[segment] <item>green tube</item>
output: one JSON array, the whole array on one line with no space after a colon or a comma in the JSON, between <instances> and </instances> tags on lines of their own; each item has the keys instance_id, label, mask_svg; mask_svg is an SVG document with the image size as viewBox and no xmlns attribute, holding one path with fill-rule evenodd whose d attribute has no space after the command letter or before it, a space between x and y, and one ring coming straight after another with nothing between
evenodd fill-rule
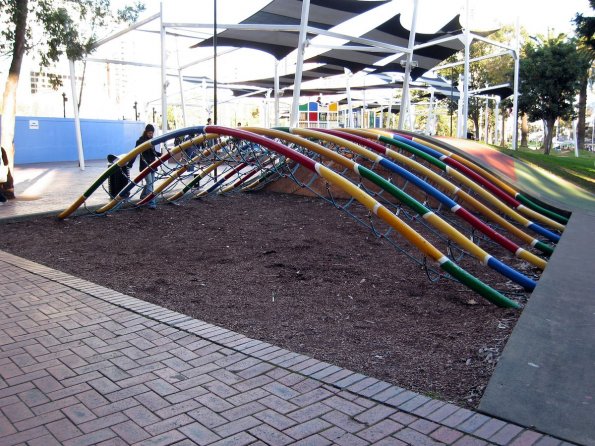
<instances>
[{"instance_id":1,"label":"green tube","mask_svg":"<svg viewBox=\"0 0 595 446\"><path fill-rule=\"evenodd\" d=\"M531 200L519 192L515 198L522 203L531 209L544 215L562 224L567 224L569 220L568 218L561 215L557 213L543 207L535 203Z\"/></svg>"},{"instance_id":2,"label":"green tube","mask_svg":"<svg viewBox=\"0 0 595 446\"><path fill-rule=\"evenodd\" d=\"M120 169L120 167L117 163L113 163L104 173L100 175L98 179L83 193L83 197L87 198L97 189L99 188L104 181L108 178L118 169Z\"/></svg>"},{"instance_id":3,"label":"green tube","mask_svg":"<svg viewBox=\"0 0 595 446\"><path fill-rule=\"evenodd\" d=\"M399 147L419 157L432 164L440 169L444 171L446 170L446 164L435 157L407 144L392 138L381 136L377 139L381 142Z\"/></svg>"},{"instance_id":4,"label":"green tube","mask_svg":"<svg viewBox=\"0 0 595 446\"><path fill-rule=\"evenodd\" d=\"M552 255L554 251L554 249L549 245L543 242L539 241L535 244L535 248L548 255Z\"/></svg>"},{"instance_id":5,"label":"green tube","mask_svg":"<svg viewBox=\"0 0 595 446\"><path fill-rule=\"evenodd\" d=\"M497 291L482 282L478 279L467 272L450 260L447 260L439 266L465 285L484 297L491 302L501 307L518 309L521 308L519 304L509 299Z\"/></svg>"},{"instance_id":6,"label":"green tube","mask_svg":"<svg viewBox=\"0 0 595 446\"><path fill-rule=\"evenodd\" d=\"M431 211L415 199L379 175L369 169L362 166L358 165L359 174L363 177L371 181L385 190L419 214L424 215Z\"/></svg>"}]
</instances>

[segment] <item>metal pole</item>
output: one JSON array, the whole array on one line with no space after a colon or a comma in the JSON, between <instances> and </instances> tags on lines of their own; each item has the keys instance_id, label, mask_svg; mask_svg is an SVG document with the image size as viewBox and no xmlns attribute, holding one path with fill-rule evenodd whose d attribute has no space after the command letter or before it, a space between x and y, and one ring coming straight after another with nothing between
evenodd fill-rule
<instances>
[{"instance_id":1,"label":"metal pole","mask_svg":"<svg viewBox=\"0 0 595 446\"><path fill-rule=\"evenodd\" d=\"M183 81L182 70L178 70L178 74L180 93L181 105L182 111L183 127L186 127L186 110L184 98L183 87Z\"/></svg>"},{"instance_id":2,"label":"metal pole","mask_svg":"<svg viewBox=\"0 0 595 446\"><path fill-rule=\"evenodd\" d=\"M463 75L459 73L458 91L459 89L459 99L457 105L457 138L466 138L466 134L463 133L463 106L464 102L463 85Z\"/></svg>"},{"instance_id":3,"label":"metal pole","mask_svg":"<svg viewBox=\"0 0 595 446\"><path fill-rule=\"evenodd\" d=\"M484 124L484 128L485 142L487 145L488 141L488 131L489 111L489 100L487 97L485 100L485 105Z\"/></svg>"},{"instance_id":4,"label":"metal pole","mask_svg":"<svg viewBox=\"0 0 595 446\"><path fill-rule=\"evenodd\" d=\"M166 71L167 57L165 41L166 37L166 33L165 28L163 25L163 1L160 4L160 31L161 53L161 81L162 85L161 92L162 114L162 126L161 124L162 133L166 133L168 129L167 116L167 78Z\"/></svg>"},{"instance_id":5,"label":"metal pole","mask_svg":"<svg viewBox=\"0 0 595 446\"><path fill-rule=\"evenodd\" d=\"M204 78L201 85L202 89L202 101L203 109L206 115L206 117L204 120L205 124L209 116L210 118L209 113L207 105L207 90L206 81Z\"/></svg>"},{"instance_id":6,"label":"metal pole","mask_svg":"<svg viewBox=\"0 0 595 446\"><path fill-rule=\"evenodd\" d=\"M214 84L213 103L213 124L216 125L218 124L218 104L217 85L218 81L217 76L217 0L214 0L214 8L213 31L213 49L214 53L213 60Z\"/></svg>"},{"instance_id":7,"label":"metal pole","mask_svg":"<svg viewBox=\"0 0 595 446\"><path fill-rule=\"evenodd\" d=\"M495 119L493 120L495 121L494 128L494 145L498 145L500 140L498 132L499 130L499 115L500 97L496 97L494 112Z\"/></svg>"},{"instance_id":8,"label":"metal pole","mask_svg":"<svg viewBox=\"0 0 595 446\"><path fill-rule=\"evenodd\" d=\"M430 88L430 100L428 112L428 117L426 127L426 133L429 135L433 134L432 133L432 127L433 115L435 88Z\"/></svg>"},{"instance_id":9,"label":"metal pole","mask_svg":"<svg viewBox=\"0 0 595 446\"><path fill-rule=\"evenodd\" d=\"M391 128L392 124L392 103L394 94L394 90L391 89L390 92L388 106L387 128Z\"/></svg>"},{"instance_id":10,"label":"metal pole","mask_svg":"<svg viewBox=\"0 0 595 446\"><path fill-rule=\"evenodd\" d=\"M182 118L183 122L181 126L186 127L186 112L184 99L183 84L182 68L180 66L179 52L178 43L178 39L176 35L176 50L178 70L178 75L180 94L180 99L182 111Z\"/></svg>"},{"instance_id":11,"label":"metal pole","mask_svg":"<svg viewBox=\"0 0 595 446\"><path fill-rule=\"evenodd\" d=\"M85 170L85 163L83 147L79 114L78 103L75 99L72 100L74 114L75 132L80 170ZM69 59L70 76L71 80L71 85L72 99L77 97L76 86L75 70L74 61Z\"/></svg>"},{"instance_id":12,"label":"metal pole","mask_svg":"<svg viewBox=\"0 0 595 446\"><path fill-rule=\"evenodd\" d=\"M298 46L298 50L296 66L296 71L294 81L293 99L291 112L290 125L292 127L296 127L299 119L299 109L300 93L302 77L304 57L307 35L306 30L308 23L310 3L310 0L303 0L302 6L300 28Z\"/></svg>"},{"instance_id":13,"label":"metal pole","mask_svg":"<svg viewBox=\"0 0 595 446\"><path fill-rule=\"evenodd\" d=\"M468 126L469 102L469 79L470 69L469 65L471 37L470 36L470 19L469 0L466 0L466 18L464 38L465 42L464 43L465 47L464 52L464 64L463 93L464 97L462 117L463 121L462 126L462 135L459 136L467 139Z\"/></svg>"},{"instance_id":14,"label":"metal pole","mask_svg":"<svg viewBox=\"0 0 595 446\"><path fill-rule=\"evenodd\" d=\"M266 92L264 102L264 127L266 128L270 128L269 106L270 94L271 90L269 88Z\"/></svg>"},{"instance_id":15,"label":"metal pole","mask_svg":"<svg viewBox=\"0 0 595 446\"><path fill-rule=\"evenodd\" d=\"M350 85L350 75L351 73L346 70L345 72L346 78L347 76L346 83L347 100L348 110L348 118L346 123L348 128L352 128L354 127L353 118L353 114Z\"/></svg>"},{"instance_id":16,"label":"metal pole","mask_svg":"<svg viewBox=\"0 0 595 446\"><path fill-rule=\"evenodd\" d=\"M512 150L517 150L518 126L518 97L519 93L518 90L519 82L520 60L520 30L519 17L517 16L515 28L516 33L516 48L514 54L514 85L513 106L512 117L513 121L512 136Z\"/></svg>"},{"instance_id":17,"label":"metal pole","mask_svg":"<svg viewBox=\"0 0 595 446\"><path fill-rule=\"evenodd\" d=\"M279 121L280 117L279 116L280 112L279 105L279 74L278 70L279 66L279 60L275 59L274 70L274 115L275 113L274 119L274 123L275 127L279 127Z\"/></svg>"},{"instance_id":18,"label":"metal pole","mask_svg":"<svg viewBox=\"0 0 595 446\"><path fill-rule=\"evenodd\" d=\"M409 82L411 71L411 67L413 59L413 48L415 45L415 40L418 6L418 0L414 0L414 4L412 22L408 44L409 53L407 55L404 79L399 117L398 129L402 131L405 121L405 115L411 110L408 108L409 100Z\"/></svg>"}]
</instances>

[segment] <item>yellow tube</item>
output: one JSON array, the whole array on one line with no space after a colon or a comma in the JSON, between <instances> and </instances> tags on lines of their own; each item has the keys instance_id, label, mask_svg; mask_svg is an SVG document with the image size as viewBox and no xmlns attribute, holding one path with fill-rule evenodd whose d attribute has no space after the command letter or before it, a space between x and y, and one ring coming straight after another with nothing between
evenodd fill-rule
<instances>
[{"instance_id":1,"label":"yellow tube","mask_svg":"<svg viewBox=\"0 0 595 446\"><path fill-rule=\"evenodd\" d=\"M432 143L420 138L413 137L413 141L425 145L434 149L445 155L446 155L457 161L481 175L499 187L512 197L516 197L519 192L483 168L455 153L453 153L443 148L436 144ZM562 231L566 228L564 225L523 205L514 208L521 213L526 215L533 219L549 226L557 230Z\"/></svg>"},{"instance_id":2,"label":"yellow tube","mask_svg":"<svg viewBox=\"0 0 595 446\"><path fill-rule=\"evenodd\" d=\"M405 237L409 242L423 253L435 261L439 261L444 255L422 236L376 200L352 183L333 171L317 163L317 171L320 175L331 183L336 185L348 193L367 208Z\"/></svg>"}]
</instances>

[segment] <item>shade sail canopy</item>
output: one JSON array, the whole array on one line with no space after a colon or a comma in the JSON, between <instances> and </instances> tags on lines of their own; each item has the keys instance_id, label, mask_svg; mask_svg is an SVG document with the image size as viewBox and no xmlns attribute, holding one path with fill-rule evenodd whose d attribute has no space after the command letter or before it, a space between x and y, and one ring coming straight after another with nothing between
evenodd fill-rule
<instances>
[{"instance_id":1,"label":"shade sail canopy","mask_svg":"<svg viewBox=\"0 0 595 446\"><path fill-rule=\"evenodd\" d=\"M250 48L260 50L270 54L279 60L284 58L298 47L298 32L277 31L273 33L269 31L234 29L227 29L217 35L217 45ZM343 0L310 0L309 26L327 30L358 15L384 4L387 0L373 1ZM274 0L257 12L239 24L283 25L300 25L302 4L302 0ZM213 46L213 37L192 46L196 47L208 47Z\"/></svg>"},{"instance_id":2,"label":"shade sail canopy","mask_svg":"<svg viewBox=\"0 0 595 446\"><path fill-rule=\"evenodd\" d=\"M340 69L326 75L338 74L341 68L346 68L355 73L365 69L376 72L404 72L405 53L397 54L388 51L366 51L367 47L359 43L349 41L342 46L361 46L362 50L335 48L306 59L308 62L326 64ZM415 45L437 43L415 50L413 58L415 65L411 71L411 79L416 79L451 56L464 49L463 41L455 37L464 31L460 21L458 14L434 33L415 33ZM269 31L250 29L227 29L217 35L217 45L257 49L268 53L281 60L296 49L298 44L298 33L286 31ZM308 25L327 30L357 15L368 11L385 3L383 1L330 0L311 0ZM240 24L259 25L300 25L302 0L273 0L272 2L245 20ZM407 48L410 32L401 22L401 13L391 17L375 28L358 37L371 41ZM209 38L192 47L207 47L213 45L213 38ZM474 31L474 34L486 37L495 31L480 32ZM291 84L289 79L282 79L281 88ZM454 37L448 41L443 41L445 37Z\"/></svg>"},{"instance_id":3,"label":"shade sail canopy","mask_svg":"<svg viewBox=\"0 0 595 446\"><path fill-rule=\"evenodd\" d=\"M460 22L460 15L457 15L433 34L421 33L415 33L415 45L437 43L415 50L413 56L413 60L416 65L411 71L411 78L416 79L458 52L464 50L463 40L456 38L446 41L441 41L446 37L460 35L463 31L463 27ZM411 32L403 26L400 14L367 33L362 37L395 45L406 46ZM407 55L403 54L392 61L382 66L375 66L376 72L405 72L404 64ZM473 34L486 37L495 32L496 30L482 32L473 30Z\"/></svg>"}]
</instances>

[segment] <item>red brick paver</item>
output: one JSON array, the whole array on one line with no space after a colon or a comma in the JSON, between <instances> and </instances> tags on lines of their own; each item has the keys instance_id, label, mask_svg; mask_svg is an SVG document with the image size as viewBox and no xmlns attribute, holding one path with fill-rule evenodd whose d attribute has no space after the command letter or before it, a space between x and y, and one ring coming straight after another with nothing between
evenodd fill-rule
<instances>
[{"instance_id":1,"label":"red brick paver","mask_svg":"<svg viewBox=\"0 0 595 446\"><path fill-rule=\"evenodd\" d=\"M265 444L413 445L558 444L556 439L385 383L303 355L299 355L162 308L0 251L0 445L7 446L20 444L39 445L201 444L232 445Z\"/></svg>"}]
</instances>

